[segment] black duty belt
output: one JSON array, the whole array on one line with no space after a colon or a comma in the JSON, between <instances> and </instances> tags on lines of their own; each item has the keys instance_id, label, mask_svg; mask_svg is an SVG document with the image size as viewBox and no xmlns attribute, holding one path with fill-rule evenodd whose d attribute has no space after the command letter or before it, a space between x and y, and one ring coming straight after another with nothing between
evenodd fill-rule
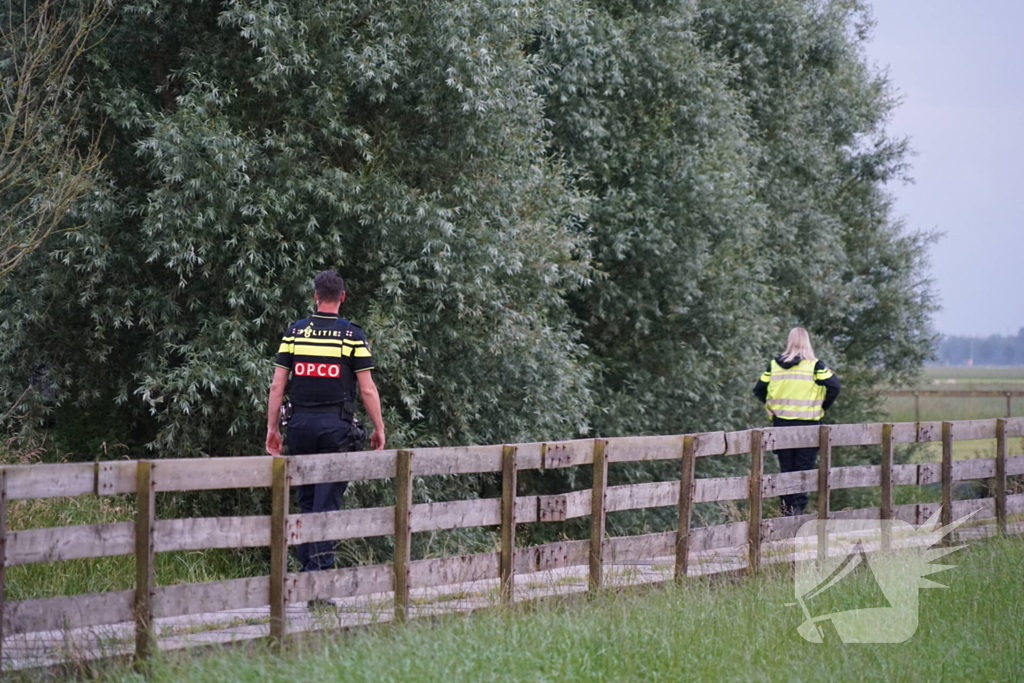
<instances>
[{"instance_id":1,"label":"black duty belt","mask_svg":"<svg viewBox=\"0 0 1024 683\"><path fill-rule=\"evenodd\" d=\"M293 414L309 413L342 415L342 405L307 406L293 405Z\"/></svg>"}]
</instances>

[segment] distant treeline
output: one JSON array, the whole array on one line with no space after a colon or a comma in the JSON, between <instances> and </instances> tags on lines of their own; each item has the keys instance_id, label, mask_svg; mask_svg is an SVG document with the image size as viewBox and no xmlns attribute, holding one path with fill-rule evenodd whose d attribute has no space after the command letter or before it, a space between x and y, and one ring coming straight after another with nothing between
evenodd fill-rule
<instances>
[{"instance_id":1,"label":"distant treeline","mask_svg":"<svg viewBox=\"0 0 1024 683\"><path fill-rule=\"evenodd\" d=\"M938 355L940 363L951 365L965 365L969 362L974 365L1024 365L1024 327L1022 327L1015 336L992 335L987 337L945 336L940 343Z\"/></svg>"}]
</instances>

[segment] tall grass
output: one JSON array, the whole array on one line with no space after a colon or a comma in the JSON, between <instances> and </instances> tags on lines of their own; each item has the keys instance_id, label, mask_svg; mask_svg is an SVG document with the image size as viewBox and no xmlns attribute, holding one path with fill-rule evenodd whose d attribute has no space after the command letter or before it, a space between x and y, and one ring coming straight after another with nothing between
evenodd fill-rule
<instances>
[{"instance_id":1,"label":"tall grass","mask_svg":"<svg viewBox=\"0 0 1024 683\"><path fill-rule=\"evenodd\" d=\"M131 589L134 585L135 564L133 556L115 556L8 567L5 579L5 600L17 600ZM79 497L11 501L8 516L9 528L13 530L133 521L135 513L134 496L106 496L84 495ZM156 554L156 585L201 582L268 574L264 553L258 550L216 550L169 552Z\"/></svg>"},{"instance_id":2,"label":"tall grass","mask_svg":"<svg viewBox=\"0 0 1024 683\"><path fill-rule=\"evenodd\" d=\"M268 683L307 680L396 682L435 681L647 681L724 680L735 681L958 680L1017 681L1024 670L1024 572L1024 540L982 541L944 561L959 566L933 577L949 589L921 591L920 626L915 636L903 644L810 644L795 632L802 618L798 608L785 606L793 601L792 581L786 569L770 568L766 578L708 586L702 581L642 594L608 594L590 602L566 602L507 612L501 611L316 639L293 643L280 656L260 646L222 651L160 655L149 672L152 681L230 681ZM142 682L143 676L124 669L107 670L97 677L121 683ZM872 589L864 580L846 584L852 600Z\"/></svg>"}]
</instances>

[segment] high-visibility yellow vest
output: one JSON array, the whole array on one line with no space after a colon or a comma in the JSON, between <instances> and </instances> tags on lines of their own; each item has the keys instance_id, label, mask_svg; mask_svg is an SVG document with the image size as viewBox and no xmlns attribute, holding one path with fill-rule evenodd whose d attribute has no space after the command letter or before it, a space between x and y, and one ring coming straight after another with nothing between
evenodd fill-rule
<instances>
[{"instance_id":1,"label":"high-visibility yellow vest","mask_svg":"<svg viewBox=\"0 0 1024 683\"><path fill-rule=\"evenodd\" d=\"M772 359L769 371L764 373L761 379L768 384L766 408L770 416L786 419L819 420L825 415L822 406L826 393L826 388L815 381L829 379L833 374L828 367L815 373L816 359L805 359L790 368L784 368Z\"/></svg>"}]
</instances>

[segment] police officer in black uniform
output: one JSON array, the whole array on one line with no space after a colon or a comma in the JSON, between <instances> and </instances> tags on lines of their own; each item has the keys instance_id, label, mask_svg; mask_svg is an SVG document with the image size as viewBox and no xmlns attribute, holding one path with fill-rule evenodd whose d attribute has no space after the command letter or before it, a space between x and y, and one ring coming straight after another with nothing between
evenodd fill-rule
<instances>
[{"instance_id":1,"label":"police officer in black uniform","mask_svg":"<svg viewBox=\"0 0 1024 683\"><path fill-rule=\"evenodd\" d=\"M281 454L282 440L278 422L286 387L289 391L293 414L287 424L288 449L290 455L341 452L349 450L357 387L365 410L375 427L370 437L370 448L378 451L385 447L385 434L378 391L372 378L373 360L363 329L351 322L339 317L339 309L345 298L344 281L334 270L320 272L314 279L315 314L290 325L284 336L275 360L276 367L268 403L266 450L271 455ZM296 497L302 513L335 511L340 509L347 482L331 482L299 486ZM325 541L298 545L297 555L303 571L327 570L333 566L333 542Z\"/></svg>"}]
</instances>

